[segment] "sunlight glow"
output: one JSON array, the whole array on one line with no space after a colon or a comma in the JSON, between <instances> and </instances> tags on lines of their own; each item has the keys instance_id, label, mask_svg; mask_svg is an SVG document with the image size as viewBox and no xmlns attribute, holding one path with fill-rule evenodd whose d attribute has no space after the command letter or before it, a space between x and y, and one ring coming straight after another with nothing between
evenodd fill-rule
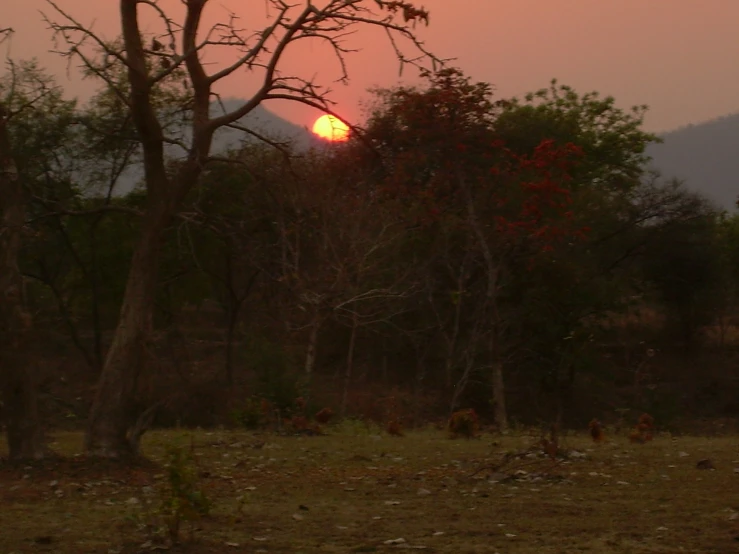
<instances>
[{"instance_id":1,"label":"sunlight glow","mask_svg":"<svg viewBox=\"0 0 739 554\"><path fill-rule=\"evenodd\" d=\"M318 118L315 122L312 128L312 132L317 136L325 140L332 142L342 142L348 140L350 131L348 126L343 122L337 118L327 114L325 114Z\"/></svg>"}]
</instances>

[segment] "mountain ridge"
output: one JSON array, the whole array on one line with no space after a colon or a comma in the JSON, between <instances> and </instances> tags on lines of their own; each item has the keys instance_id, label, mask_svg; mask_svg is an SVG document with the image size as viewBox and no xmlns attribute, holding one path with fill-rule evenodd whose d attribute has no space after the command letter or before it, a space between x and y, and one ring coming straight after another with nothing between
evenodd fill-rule
<instances>
[{"instance_id":1,"label":"mountain ridge","mask_svg":"<svg viewBox=\"0 0 739 554\"><path fill-rule=\"evenodd\" d=\"M649 144L646 153L651 159L648 168L657 170L667 179L675 178L683 182L688 189L702 194L720 209L736 213L739 190L739 111L700 123L690 124L659 134L662 144ZM238 122L273 140L291 142L297 150L304 151L323 143L306 128L281 117L260 105ZM243 141L252 142L260 140L237 129L221 128L215 133L212 152L221 153L239 146ZM141 180L142 172L135 168L118 188L118 194L126 194ZM223 106L213 105L213 115L235 109L244 101L236 98L228 98L223 101Z\"/></svg>"},{"instance_id":2,"label":"mountain ridge","mask_svg":"<svg viewBox=\"0 0 739 554\"><path fill-rule=\"evenodd\" d=\"M663 139L663 144L650 144L646 152L652 159L649 167L658 170L665 178L676 178L683 181L687 189L703 194L719 208L731 212L737 211L736 201L739 193L739 112L695 124L690 124L659 135Z\"/></svg>"}]
</instances>

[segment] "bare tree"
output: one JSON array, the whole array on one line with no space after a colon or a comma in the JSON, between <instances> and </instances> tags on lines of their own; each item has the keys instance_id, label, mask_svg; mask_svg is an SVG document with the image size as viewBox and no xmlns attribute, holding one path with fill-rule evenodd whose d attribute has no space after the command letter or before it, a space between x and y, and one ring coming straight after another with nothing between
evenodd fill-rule
<instances>
[{"instance_id":1,"label":"bare tree","mask_svg":"<svg viewBox=\"0 0 739 554\"><path fill-rule=\"evenodd\" d=\"M15 114L11 107L15 90L15 70L11 63L11 83L6 94L0 99L0 391L3 404L2 414L7 431L10 460L43 458L46 451L38 413L36 387L30 359L27 354L29 347L28 339L32 321L25 304L24 284L18 261L26 218L26 196L12 149L9 121ZM0 30L0 43L13 32L9 29ZM31 98L23 108L27 108L34 102Z\"/></svg>"},{"instance_id":2,"label":"bare tree","mask_svg":"<svg viewBox=\"0 0 739 554\"><path fill-rule=\"evenodd\" d=\"M187 193L194 187L211 156L212 139L217 129L233 125L265 101L276 99L296 101L332 113L328 90L313 81L283 74L280 69L285 53L294 45L316 40L328 44L340 64L343 80L347 79L345 56L351 50L346 42L354 31L369 26L385 31L401 63L417 64L430 57L422 42L417 39L411 27L419 21L428 23L428 12L404 1L368 0L326 0L319 9L312 1L291 4L282 0L265 0L271 24L253 31L241 31L236 14L209 29L202 28L203 13L209 0L183 0L184 18L180 21L157 0L119 0L122 43L109 42L50 0L55 16L47 19L57 38L64 41L63 54L81 61L87 73L100 77L131 113L142 144L147 202L138 243L135 247L117 328L103 368L89 420L85 446L89 454L107 457L119 457L135 453L136 438L129 434L136 416L132 407L152 328L153 307L162 239L166 229L178 212ZM179 107L188 115L189 138L168 136L155 101L157 88L176 77L181 82L186 103ZM212 115L210 106L217 98L214 88L240 71L258 75L260 84L251 98L232 110ZM239 54L233 63L208 72L203 60L207 51L226 47ZM141 27L142 12L146 10L158 17L161 35L145 37ZM178 144L184 152L180 163L170 172L165 155L165 144ZM116 79L115 64L126 68L126 80ZM416 53L409 57L405 55L405 43Z\"/></svg>"}]
</instances>

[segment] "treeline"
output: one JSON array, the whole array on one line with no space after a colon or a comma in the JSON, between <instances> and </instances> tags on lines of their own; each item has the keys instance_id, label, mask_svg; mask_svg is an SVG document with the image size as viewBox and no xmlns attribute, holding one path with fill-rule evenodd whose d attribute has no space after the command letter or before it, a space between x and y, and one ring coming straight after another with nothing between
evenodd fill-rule
<instances>
[{"instance_id":1,"label":"treeline","mask_svg":"<svg viewBox=\"0 0 739 554\"><path fill-rule=\"evenodd\" d=\"M514 422L551 422L579 426L592 416L611 417L628 409L649 411L664 423L685 415L732 415L737 405L700 402L695 382L721 388L733 377L720 362L731 351L739 280L739 220L719 212L700 196L646 171L645 147L658 138L642 129L645 106L622 111L611 97L580 93L556 83L523 99L495 100L489 84L473 82L455 69L428 74L425 86L377 91L361 135L308 152L293 151L286 144L249 142L210 161L166 229L156 287L152 331L145 339L131 409L137 425L225 425L262 398L285 411L301 396L316 410L329 405L341 416L386 418L389 404L399 409L407 426L445 417L455 409L472 407L503 430ZM142 166L141 137L115 95L103 92L83 108L63 99L61 90L36 65L26 64L0 84L9 112L8 137L28 201L19 260L32 327L27 338L28 364L36 364L46 412L60 425L60 418L85 419L121 313L132 260L153 195L141 189L118 195L121 178ZM172 155L166 170L175 177L185 162ZM161 110L176 130L178 112L166 113L166 95ZM719 371L709 372L703 363L684 360L711 360Z\"/></svg>"}]
</instances>

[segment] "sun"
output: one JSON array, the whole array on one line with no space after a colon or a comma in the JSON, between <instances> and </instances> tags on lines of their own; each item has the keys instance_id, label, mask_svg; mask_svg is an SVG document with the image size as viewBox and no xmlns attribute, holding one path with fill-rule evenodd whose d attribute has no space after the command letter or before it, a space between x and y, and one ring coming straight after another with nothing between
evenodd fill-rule
<instances>
[{"instance_id":1,"label":"sun","mask_svg":"<svg viewBox=\"0 0 739 554\"><path fill-rule=\"evenodd\" d=\"M350 131L348 126L341 120L331 115L325 114L318 118L313 125L312 132L317 136L325 140L332 142L342 142L348 140Z\"/></svg>"}]
</instances>

